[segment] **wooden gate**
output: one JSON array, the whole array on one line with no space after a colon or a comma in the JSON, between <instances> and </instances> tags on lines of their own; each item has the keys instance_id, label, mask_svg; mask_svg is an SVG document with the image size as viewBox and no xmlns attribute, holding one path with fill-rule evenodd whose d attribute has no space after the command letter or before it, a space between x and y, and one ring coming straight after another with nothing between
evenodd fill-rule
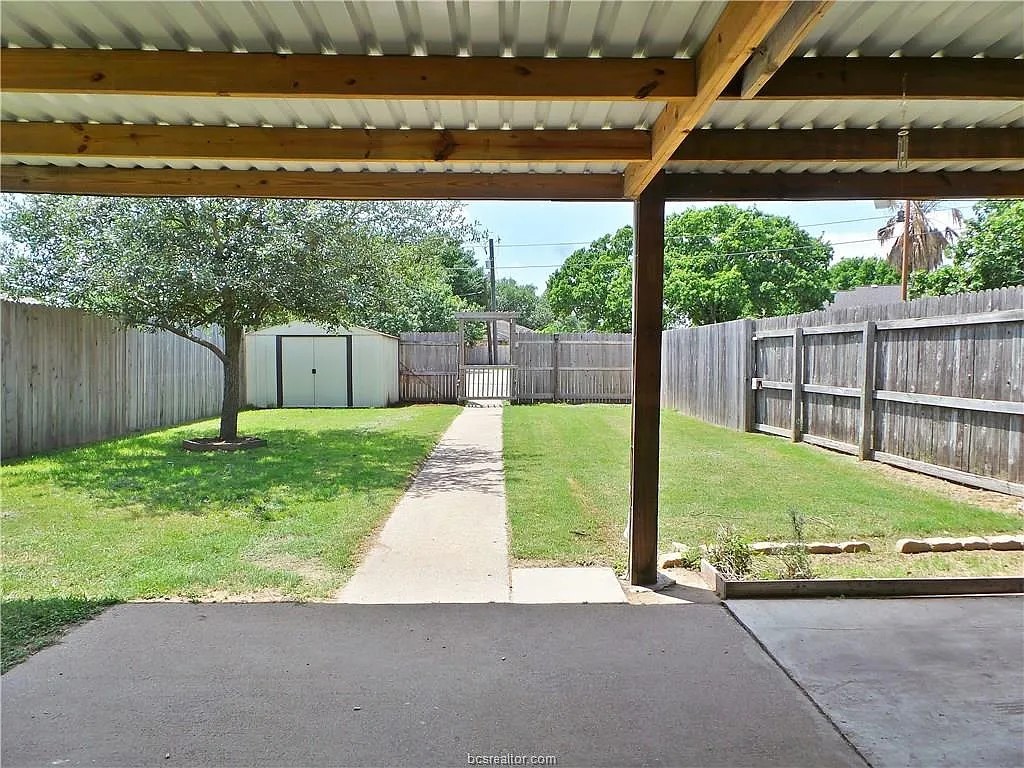
<instances>
[{"instance_id":1,"label":"wooden gate","mask_svg":"<svg viewBox=\"0 0 1024 768\"><path fill-rule=\"evenodd\" d=\"M459 400L463 402L470 400L516 400L517 396L518 363L516 357L517 337L516 320L518 314L514 312L483 311L457 313L458 326L458 382ZM467 321L489 323L491 338L497 339L497 326L499 322L508 323L508 364L500 364L499 359L493 359L487 364L473 364L467 358L467 351L465 343L465 325Z\"/></svg>"}]
</instances>

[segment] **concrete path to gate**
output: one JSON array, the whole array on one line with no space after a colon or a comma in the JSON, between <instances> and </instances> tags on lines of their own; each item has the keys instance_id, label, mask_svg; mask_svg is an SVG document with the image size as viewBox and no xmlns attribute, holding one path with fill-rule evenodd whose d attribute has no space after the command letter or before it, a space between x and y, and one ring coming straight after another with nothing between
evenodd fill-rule
<instances>
[{"instance_id":1,"label":"concrete path to gate","mask_svg":"<svg viewBox=\"0 0 1024 768\"><path fill-rule=\"evenodd\" d=\"M510 596L502 435L502 407L467 407L457 416L387 520L370 552L338 596L339 602L368 604L453 603L508 602Z\"/></svg>"}]
</instances>

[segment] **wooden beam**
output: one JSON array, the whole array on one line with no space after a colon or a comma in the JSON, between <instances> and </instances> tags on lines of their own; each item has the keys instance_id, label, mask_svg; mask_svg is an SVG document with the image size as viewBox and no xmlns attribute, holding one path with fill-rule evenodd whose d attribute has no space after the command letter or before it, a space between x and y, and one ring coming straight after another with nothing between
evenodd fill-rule
<instances>
[{"instance_id":1,"label":"wooden beam","mask_svg":"<svg viewBox=\"0 0 1024 768\"><path fill-rule=\"evenodd\" d=\"M430 57L199 52L29 48L6 48L0 58L3 91L14 93L73 93L255 98L408 99L673 101L693 99L697 94L697 62L691 59L583 58ZM1021 100L1024 96L1024 60L985 58L801 57L784 62L754 99L903 100L903 75L907 75L907 101L946 99ZM723 100L741 99L742 78L734 78L720 95Z\"/></svg>"},{"instance_id":2,"label":"wooden beam","mask_svg":"<svg viewBox=\"0 0 1024 768\"><path fill-rule=\"evenodd\" d=\"M372 163L419 162L620 162L649 158L651 141L646 131L614 130L539 131L533 130L385 130L142 125L21 122L4 122L0 134L0 150L4 155L21 158L36 157L160 158L260 162L349 162Z\"/></svg>"},{"instance_id":3,"label":"wooden beam","mask_svg":"<svg viewBox=\"0 0 1024 768\"><path fill-rule=\"evenodd\" d=\"M0 168L0 189L5 192L135 196L143 197L182 196L281 198L361 199L615 200L622 198L621 174L538 174L321 172L142 169L10 165Z\"/></svg>"},{"instance_id":4,"label":"wooden beam","mask_svg":"<svg viewBox=\"0 0 1024 768\"><path fill-rule=\"evenodd\" d=\"M781 66L787 61L807 34L833 4L836 0L813 0L805 2L795 2L775 28L753 54L742 72L740 96L744 99L749 99L756 95Z\"/></svg>"},{"instance_id":5,"label":"wooden beam","mask_svg":"<svg viewBox=\"0 0 1024 768\"><path fill-rule=\"evenodd\" d=\"M180 126L22 122L3 122L0 134L0 152L11 158L41 157L154 158L261 162L626 162L650 158L650 134L638 130L514 131L482 130L468 131L263 128L259 127ZM673 155L672 162L896 162L896 130L695 130ZM1024 129L1018 128L913 129L910 136L911 156L919 161L1018 160L1024 158Z\"/></svg>"},{"instance_id":6,"label":"wooden beam","mask_svg":"<svg viewBox=\"0 0 1024 768\"><path fill-rule=\"evenodd\" d=\"M4 92L141 94L207 97L325 98L369 99L598 100L620 101L690 99L695 92L695 66L693 60L668 58L524 58L514 57L387 56L245 53L24 48L4 50L1 62Z\"/></svg>"},{"instance_id":7,"label":"wooden beam","mask_svg":"<svg viewBox=\"0 0 1024 768\"><path fill-rule=\"evenodd\" d=\"M800 57L788 59L759 91L757 98L767 100L902 100L905 92L908 101L923 100L1024 100L1024 59L970 58L853 57L835 58ZM738 79L727 90L723 98L740 98L742 86Z\"/></svg>"},{"instance_id":8,"label":"wooden beam","mask_svg":"<svg viewBox=\"0 0 1024 768\"><path fill-rule=\"evenodd\" d=\"M723 11L697 57L697 92L692 101L669 103L655 121L652 133L652 152L650 161L630 165L626 168L624 190L626 197L637 198L662 169L673 153L711 107L754 50L771 30L791 5L790 1L760 0L747 2L732 0Z\"/></svg>"},{"instance_id":9,"label":"wooden beam","mask_svg":"<svg viewBox=\"0 0 1024 768\"><path fill-rule=\"evenodd\" d=\"M669 174L666 178L666 197L673 201L709 201L899 199L1015 198L1024 196L1024 171L994 171L990 172L935 172L875 173L859 172L801 173L797 174L769 173L706 174L694 173Z\"/></svg>"},{"instance_id":10,"label":"wooden beam","mask_svg":"<svg viewBox=\"0 0 1024 768\"><path fill-rule=\"evenodd\" d=\"M695 130L672 156L672 161L711 162L824 162L834 163L897 162L897 130L871 129L752 130ZM945 128L941 129L914 129L910 131L910 158L916 161L1024 160L1024 128Z\"/></svg>"},{"instance_id":11,"label":"wooden beam","mask_svg":"<svg viewBox=\"0 0 1024 768\"><path fill-rule=\"evenodd\" d=\"M631 413L631 456L629 530L629 571L631 584L650 585L657 581L658 502L659 478L661 360L662 341L665 205L662 173L644 191L634 205L633 334L633 393Z\"/></svg>"}]
</instances>

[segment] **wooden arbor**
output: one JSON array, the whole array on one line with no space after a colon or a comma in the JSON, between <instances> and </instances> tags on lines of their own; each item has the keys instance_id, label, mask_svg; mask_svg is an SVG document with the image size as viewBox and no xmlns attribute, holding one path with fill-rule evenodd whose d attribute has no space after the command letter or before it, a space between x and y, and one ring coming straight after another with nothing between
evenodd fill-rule
<instances>
[{"instance_id":1,"label":"wooden arbor","mask_svg":"<svg viewBox=\"0 0 1024 768\"><path fill-rule=\"evenodd\" d=\"M735 0L724 3L657 3L641 0L591 13L577 4L449 4L439 29L436 3L375 4L370 12L357 3L325 22L314 5L226 0L198 12L188 4L5 0L0 6L6 46L0 59L4 97L1 186L11 192L145 196L186 195L363 199L633 200L635 235L630 580L650 584L656 575L661 307L665 201L700 200L969 198L1024 195L1024 11L1019 2L975 4L937 0L906 14L885 2L834 3L830 0ZM909 166L897 163L898 134L910 131Z\"/></svg>"}]
</instances>

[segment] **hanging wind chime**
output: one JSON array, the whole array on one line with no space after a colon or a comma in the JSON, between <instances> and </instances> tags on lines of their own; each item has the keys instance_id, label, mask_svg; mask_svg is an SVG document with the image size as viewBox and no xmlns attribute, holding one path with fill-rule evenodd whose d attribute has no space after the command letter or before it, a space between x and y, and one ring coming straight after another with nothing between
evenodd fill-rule
<instances>
[{"instance_id":1,"label":"hanging wind chime","mask_svg":"<svg viewBox=\"0 0 1024 768\"><path fill-rule=\"evenodd\" d=\"M907 120L907 78L905 72L902 81L901 126L897 134L897 149L896 166L898 172L907 172L909 165L909 146L910 132ZM906 301L908 297L908 285L909 273L911 201L904 196L902 253L901 276L901 300ZM901 192L905 192L904 180L900 179L899 186Z\"/></svg>"}]
</instances>

